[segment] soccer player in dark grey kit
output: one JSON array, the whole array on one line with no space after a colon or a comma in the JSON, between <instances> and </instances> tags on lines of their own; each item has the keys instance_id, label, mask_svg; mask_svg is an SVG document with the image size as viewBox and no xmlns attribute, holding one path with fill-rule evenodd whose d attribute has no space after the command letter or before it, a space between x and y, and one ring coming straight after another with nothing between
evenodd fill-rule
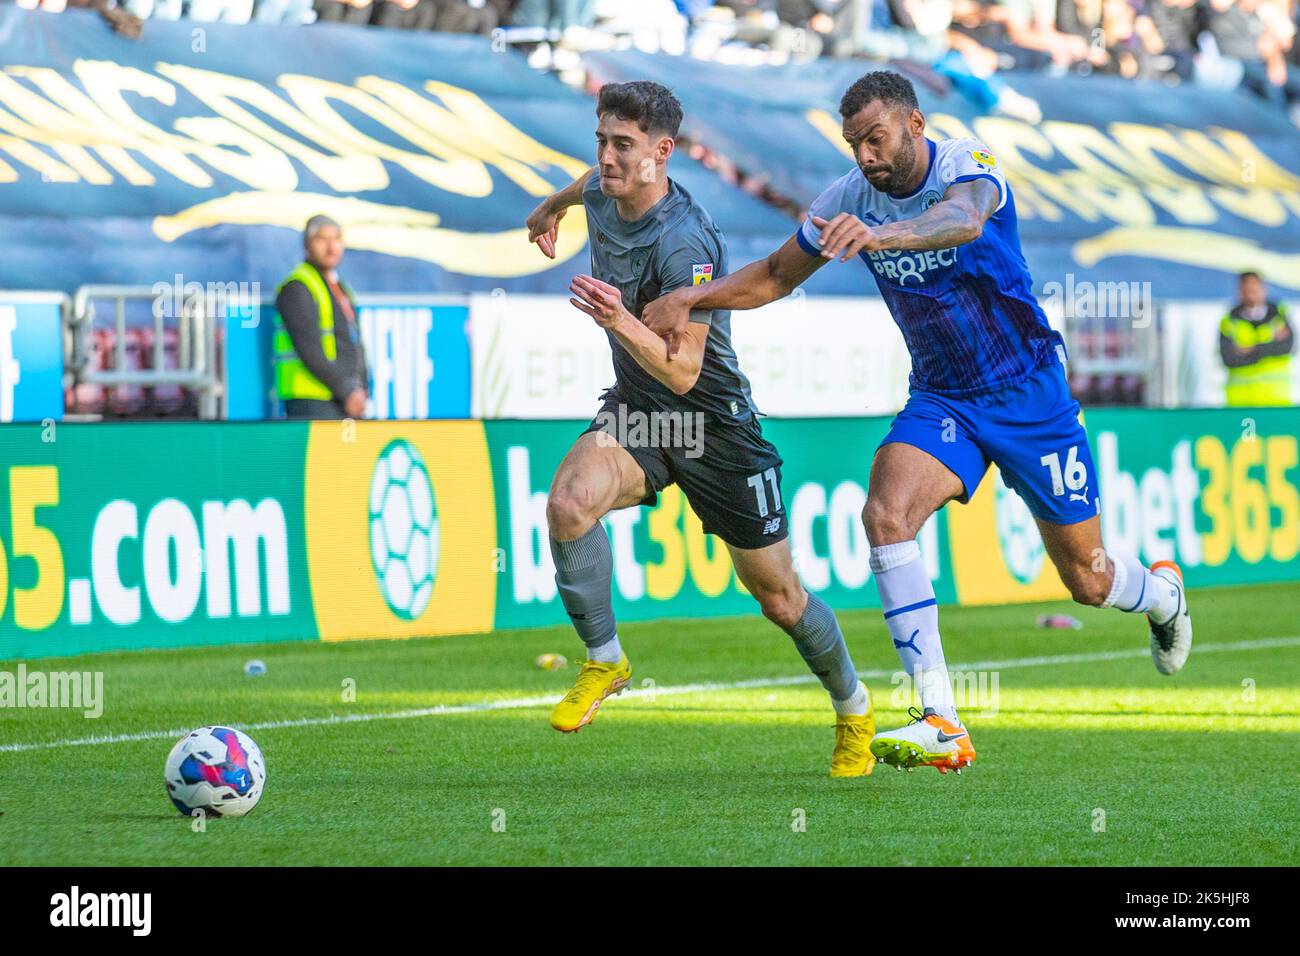
<instances>
[{"instance_id":1,"label":"soccer player in dark grey kit","mask_svg":"<svg viewBox=\"0 0 1300 956\"><path fill-rule=\"evenodd\" d=\"M670 361L665 341L640 323L641 307L672 290L709 281L726 273L726 242L711 218L666 172L682 117L680 104L668 89L651 81L604 85L597 100L597 166L540 204L528 218L529 238L554 259L558 224L569 206L585 206L594 275L574 277L571 302L608 332L616 383L604 393L602 409L569 451L554 476L546 507L559 594L589 654L573 687L552 713L551 726L570 733L591 722L602 700L629 684L632 670L618 638L611 600L612 553L601 518L612 510L656 503L658 492L676 481L708 532L725 541L739 577L771 620L791 636L797 649L830 694L837 717L831 776L869 775L875 763L868 745L875 730L869 693L858 677L834 614L822 600L805 591L794 570L780 485L781 457L763 435L730 339L728 311L693 312L681 350ZM703 444L655 440L688 422L703 422Z\"/></svg>"}]
</instances>

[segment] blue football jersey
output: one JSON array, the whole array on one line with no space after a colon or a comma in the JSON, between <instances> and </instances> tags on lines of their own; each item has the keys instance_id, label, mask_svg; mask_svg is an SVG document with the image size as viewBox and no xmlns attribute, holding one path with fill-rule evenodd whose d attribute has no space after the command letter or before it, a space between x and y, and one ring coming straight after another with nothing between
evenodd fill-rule
<instances>
[{"instance_id":1,"label":"blue football jersey","mask_svg":"<svg viewBox=\"0 0 1300 956\"><path fill-rule=\"evenodd\" d=\"M1032 283L1020 245L1014 198L995 157L982 143L972 139L951 139L936 143L927 139L929 166L925 180L909 196L895 197L873 188L856 166L817 197L796 237L806 253L820 255L813 215L829 220L846 211L872 226L913 218L941 200L949 186L983 177L995 183L1002 195L996 212L989 218L979 239L944 250L860 253L906 341L912 360L911 386L958 399L989 393L1021 382L1041 366L1064 359L1063 339L1051 326L1031 291Z\"/></svg>"}]
</instances>

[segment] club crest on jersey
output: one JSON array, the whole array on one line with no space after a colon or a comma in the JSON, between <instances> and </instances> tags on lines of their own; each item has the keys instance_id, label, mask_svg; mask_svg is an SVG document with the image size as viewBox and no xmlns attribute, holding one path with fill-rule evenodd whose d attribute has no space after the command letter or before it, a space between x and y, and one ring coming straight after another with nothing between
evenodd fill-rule
<instances>
[{"instance_id":1,"label":"club crest on jersey","mask_svg":"<svg viewBox=\"0 0 1300 956\"><path fill-rule=\"evenodd\" d=\"M997 162L990 152L986 150L975 150L970 153L973 160L982 167L988 169L996 168Z\"/></svg>"},{"instance_id":2,"label":"club crest on jersey","mask_svg":"<svg viewBox=\"0 0 1300 956\"><path fill-rule=\"evenodd\" d=\"M703 264L692 264L692 273L693 285L697 286L711 281L713 273L713 263L705 263Z\"/></svg>"},{"instance_id":3,"label":"club crest on jersey","mask_svg":"<svg viewBox=\"0 0 1300 956\"><path fill-rule=\"evenodd\" d=\"M941 194L934 190L928 190L923 195L921 201L921 206L923 211L929 209L941 200Z\"/></svg>"}]
</instances>

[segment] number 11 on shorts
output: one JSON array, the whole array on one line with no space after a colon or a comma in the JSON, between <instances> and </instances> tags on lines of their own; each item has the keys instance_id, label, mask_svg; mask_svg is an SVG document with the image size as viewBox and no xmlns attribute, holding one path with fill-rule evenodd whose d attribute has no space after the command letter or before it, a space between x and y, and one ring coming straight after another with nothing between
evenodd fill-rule
<instances>
[{"instance_id":1,"label":"number 11 on shorts","mask_svg":"<svg viewBox=\"0 0 1300 956\"><path fill-rule=\"evenodd\" d=\"M763 484L763 479L766 478L771 487L772 497L774 504L773 510L780 511L781 507L781 501L778 483L774 466L759 474L754 474L747 479L747 484L754 489L756 497L759 517L766 517L769 513L768 501Z\"/></svg>"}]
</instances>

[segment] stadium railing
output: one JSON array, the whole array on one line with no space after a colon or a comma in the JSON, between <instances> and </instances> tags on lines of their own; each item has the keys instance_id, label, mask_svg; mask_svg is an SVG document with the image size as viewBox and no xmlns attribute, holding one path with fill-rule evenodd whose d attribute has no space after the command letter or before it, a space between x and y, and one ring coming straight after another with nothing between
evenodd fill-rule
<instances>
[{"instance_id":1,"label":"stadium railing","mask_svg":"<svg viewBox=\"0 0 1300 956\"><path fill-rule=\"evenodd\" d=\"M171 302L151 286L89 285L76 289L64 316L65 367L73 389L118 389L189 390L196 398L198 418L211 420L223 417L222 401L225 391L218 359L217 320L225 306L205 293L192 293ZM97 321L105 304L112 315L109 324Z\"/></svg>"}]
</instances>

